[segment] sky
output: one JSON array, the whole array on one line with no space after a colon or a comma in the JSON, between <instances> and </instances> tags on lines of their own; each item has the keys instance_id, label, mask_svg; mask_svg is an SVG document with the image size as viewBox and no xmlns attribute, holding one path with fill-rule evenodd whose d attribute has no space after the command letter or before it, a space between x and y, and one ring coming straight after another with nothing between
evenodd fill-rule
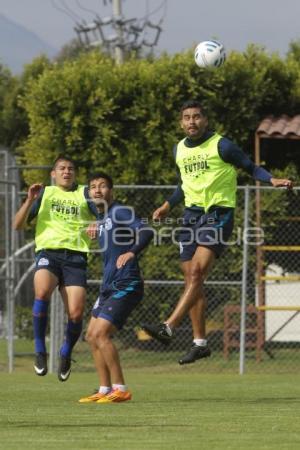
<instances>
[{"instance_id":1,"label":"sky","mask_svg":"<svg viewBox=\"0 0 300 450\"><path fill-rule=\"evenodd\" d=\"M159 10L148 18L154 23L158 23L162 18L162 32L156 48L156 54L165 51L172 54L190 48L203 40L216 38L224 44L227 51L233 50L244 51L249 43L254 43L264 46L268 52L276 51L283 56L287 52L290 41L300 39L300 0L201 0L121 0L122 10L125 18L143 18L147 12ZM76 36L74 29L75 23L84 20L91 23L96 14L102 18L112 15L112 3L108 0L0 0L0 13L18 24L23 25L57 50Z\"/></svg>"}]
</instances>

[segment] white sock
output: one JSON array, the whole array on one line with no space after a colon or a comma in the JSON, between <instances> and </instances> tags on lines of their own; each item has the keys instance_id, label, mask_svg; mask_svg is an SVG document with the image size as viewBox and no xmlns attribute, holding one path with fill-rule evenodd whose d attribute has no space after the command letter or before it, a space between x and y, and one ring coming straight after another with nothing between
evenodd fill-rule
<instances>
[{"instance_id":1,"label":"white sock","mask_svg":"<svg viewBox=\"0 0 300 450\"><path fill-rule=\"evenodd\" d=\"M127 387L126 385L118 384L113 384L112 387L114 390L118 390L122 392L126 392L127 391Z\"/></svg>"},{"instance_id":2,"label":"white sock","mask_svg":"<svg viewBox=\"0 0 300 450\"><path fill-rule=\"evenodd\" d=\"M199 339L197 338L193 340L193 343L197 346L203 346L203 347L207 345L207 340L205 339Z\"/></svg>"},{"instance_id":3,"label":"white sock","mask_svg":"<svg viewBox=\"0 0 300 450\"><path fill-rule=\"evenodd\" d=\"M100 385L99 390L98 392L104 394L108 394L111 390L112 388L109 386L101 386Z\"/></svg>"},{"instance_id":4,"label":"white sock","mask_svg":"<svg viewBox=\"0 0 300 450\"><path fill-rule=\"evenodd\" d=\"M172 336L173 333L172 330L167 322L164 322L165 326L166 326L166 330L169 336Z\"/></svg>"}]
</instances>

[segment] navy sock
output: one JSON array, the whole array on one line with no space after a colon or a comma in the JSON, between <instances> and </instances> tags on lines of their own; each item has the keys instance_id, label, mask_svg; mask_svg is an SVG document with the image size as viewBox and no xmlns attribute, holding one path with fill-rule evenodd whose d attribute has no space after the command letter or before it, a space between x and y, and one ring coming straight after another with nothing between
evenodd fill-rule
<instances>
[{"instance_id":1,"label":"navy sock","mask_svg":"<svg viewBox=\"0 0 300 450\"><path fill-rule=\"evenodd\" d=\"M82 321L78 322L76 322L69 320L67 324L65 335L65 339L60 351L60 355L69 358L71 355L72 350L74 346L78 340L81 334L82 328Z\"/></svg>"},{"instance_id":2,"label":"navy sock","mask_svg":"<svg viewBox=\"0 0 300 450\"><path fill-rule=\"evenodd\" d=\"M33 327L34 331L35 351L36 353L40 352L42 353L46 353L46 348L45 339L48 317L48 313L49 301L42 300L38 298L34 300L32 312L33 314Z\"/></svg>"}]
</instances>

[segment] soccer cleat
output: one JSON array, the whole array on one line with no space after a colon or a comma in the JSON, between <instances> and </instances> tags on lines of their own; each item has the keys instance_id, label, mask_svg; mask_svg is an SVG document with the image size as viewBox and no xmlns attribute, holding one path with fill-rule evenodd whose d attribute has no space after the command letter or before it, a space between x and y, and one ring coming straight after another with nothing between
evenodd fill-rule
<instances>
[{"instance_id":1,"label":"soccer cleat","mask_svg":"<svg viewBox=\"0 0 300 450\"><path fill-rule=\"evenodd\" d=\"M58 379L63 382L67 380L69 378L71 371L71 358L62 356L60 355L59 365L58 370Z\"/></svg>"},{"instance_id":2,"label":"soccer cleat","mask_svg":"<svg viewBox=\"0 0 300 450\"><path fill-rule=\"evenodd\" d=\"M180 365L193 363L194 362L199 359L208 357L212 354L211 353L210 349L206 346L198 346L195 344L193 344L190 350L181 358L178 361Z\"/></svg>"},{"instance_id":3,"label":"soccer cleat","mask_svg":"<svg viewBox=\"0 0 300 450\"><path fill-rule=\"evenodd\" d=\"M96 391L95 393L87 397L84 397L79 400L79 403L89 403L96 402L101 399L105 397L108 394L99 393L101 392Z\"/></svg>"},{"instance_id":4,"label":"soccer cleat","mask_svg":"<svg viewBox=\"0 0 300 450\"><path fill-rule=\"evenodd\" d=\"M148 334L153 338L165 344L169 344L173 338L173 334L170 335L167 330L167 328L166 324L162 323L158 324L146 324L146 323L141 325L141 328Z\"/></svg>"},{"instance_id":5,"label":"soccer cleat","mask_svg":"<svg viewBox=\"0 0 300 450\"><path fill-rule=\"evenodd\" d=\"M47 354L45 353L36 353L35 358L34 368L35 372L38 376L44 376L46 375L48 370L47 365Z\"/></svg>"},{"instance_id":6,"label":"soccer cleat","mask_svg":"<svg viewBox=\"0 0 300 450\"><path fill-rule=\"evenodd\" d=\"M132 394L128 391L126 391L124 392L117 389L116 390L112 390L111 392L107 394L102 398L101 398L95 402L98 403L114 403L123 402L131 400L132 396Z\"/></svg>"}]
</instances>

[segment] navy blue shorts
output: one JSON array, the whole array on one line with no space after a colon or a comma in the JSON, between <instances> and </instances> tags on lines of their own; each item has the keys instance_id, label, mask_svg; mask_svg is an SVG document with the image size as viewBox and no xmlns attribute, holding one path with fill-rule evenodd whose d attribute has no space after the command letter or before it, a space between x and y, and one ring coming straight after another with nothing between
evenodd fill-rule
<instances>
[{"instance_id":1,"label":"navy blue shorts","mask_svg":"<svg viewBox=\"0 0 300 450\"><path fill-rule=\"evenodd\" d=\"M142 300L144 292L143 280L120 280L112 283L112 288L101 292L93 307L91 314L95 318L102 318L107 320L113 324L117 329L121 329L124 325L129 315L140 302Z\"/></svg>"},{"instance_id":2,"label":"navy blue shorts","mask_svg":"<svg viewBox=\"0 0 300 450\"><path fill-rule=\"evenodd\" d=\"M206 213L200 210L198 211L191 208L186 208L183 217L182 227L179 233L179 237L180 259L182 262L192 260L198 246L202 246L210 248L215 253L216 257L220 256L226 246L226 241L228 241L233 231L234 219L234 208L229 208L218 207Z\"/></svg>"},{"instance_id":3,"label":"navy blue shorts","mask_svg":"<svg viewBox=\"0 0 300 450\"><path fill-rule=\"evenodd\" d=\"M79 286L87 288L87 257L86 253L63 249L65 250L45 250L43 249L36 254L36 263L35 270L45 269L48 270L58 278L60 286Z\"/></svg>"}]
</instances>

